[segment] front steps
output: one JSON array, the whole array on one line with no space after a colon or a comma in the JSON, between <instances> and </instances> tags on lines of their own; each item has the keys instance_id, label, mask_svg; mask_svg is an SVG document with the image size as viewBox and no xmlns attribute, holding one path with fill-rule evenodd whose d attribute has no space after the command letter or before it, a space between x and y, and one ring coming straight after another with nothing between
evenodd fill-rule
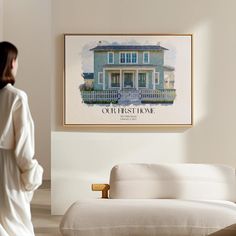
<instances>
[{"instance_id":1,"label":"front steps","mask_svg":"<svg viewBox=\"0 0 236 236\"><path fill-rule=\"evenodd\" d=\"M124 90L120 91L121 96L119 100L118 99L118 104L121 105L140 105L141 103L140 95L138 90L130 89L132 90Z\"/></svg>"}]
</instances>

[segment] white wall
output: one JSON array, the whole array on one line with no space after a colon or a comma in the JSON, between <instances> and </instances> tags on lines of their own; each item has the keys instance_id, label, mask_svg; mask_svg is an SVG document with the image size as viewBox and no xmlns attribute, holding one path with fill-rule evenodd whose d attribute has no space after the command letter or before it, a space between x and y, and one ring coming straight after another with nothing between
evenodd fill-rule
<instances>
[{"instance_id":1,"label":"white wall","mask_svg":"<svg viewBox=\"0 0 236 236\"><path fill-rule=\"evenodd\" d=\"M27 0L23 1L11 0L4 0L4 13L4 25L3 36L4 40L13 42L19 49L19 69L16 81L16 86L26 91L28 95L31 111L35 122L36 140L36 154L35 156L44 167L44 179L50 179L50 101L51 97L50 96L52 55L51 50L52 47L51 42L51 1L45 0Z\"/></svg>"},{"instance_id":2,"label":"white wall","mask_svg":"<svg viewBox=\"0 0 236 236\"><path fill-rule=\"evenodd\" d=\"M3 39L3 0L0 0L0 41L4 40Z\"/></svg>"},{"instance_id":3,"label":"white wall","mask_svg":"<svg viewBox=\"0 0 236 236\"><path fill-rule=\"evenodd\" d=\"M27 0L23 1L11 0L0 0L0 40L10 40L18 46L20 53L20 66L16 85L28 92L30 104L36 127L36 156L43 165L45 170L45 179L50 179L50 113L51 111L52 171L52 213L61 215L71 203L80 198L98 196L90 191L90 182L108 181L110 168L117 163L128 162L149 162L170 163L183 162L222 163L236 166L235 149L236 135L236 101L235 92L236 82L234 69L236 65L236 27L235 0L175 0L138 0L102 0L98 1L90 0ZM187 130L169 129L104 129L100 130L84 129L66 129L62 127L62 117L63 33L194 33L194 116L195 124L193 128Z\"/></svg>"},{"instance_id":4,"label":"white wall","mask_svg":"<svg viewBox=\"0 0 236 236\"><path fill-rule=\"evenodd\" d=\"M235 149L236 137L236 98L235 94L236 82L234 68L236 68L236 30L235 26L236 18L236 0L198 0L179 0L175 1L169 0L164 1L158 0L119 0L102 0L98 1L88 0L52 0L53 47L53 56L52 105L52 117L51 121L52 129L52 214L62 214L71 203L77 199L98 196L90 191L90 186L92 182L108 181L109 171L114 164L125 162L137 162L176 163L180 162L203 163L222 163L231 165L236 167L236 153ZM63 33L194 33L194 39L194 118L195 124L193 128L187 130L169 129L137 129L133 130L121 129L104 129L100 130L76 129L66 129L62 127L62 109L63 51Z\"/></svg>"}]
</instances>

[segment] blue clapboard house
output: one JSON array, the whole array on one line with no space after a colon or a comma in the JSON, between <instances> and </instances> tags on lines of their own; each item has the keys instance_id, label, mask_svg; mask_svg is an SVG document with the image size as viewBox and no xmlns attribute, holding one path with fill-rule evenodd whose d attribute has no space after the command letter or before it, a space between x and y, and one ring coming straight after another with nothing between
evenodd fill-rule
<instances>
[{"instance_id":1,"label":"blue clapboard house","mask_svg":"<svg viewBox=\"0 0 236 236\"><path fill-rule=\"evenodd\" d=\"M174 85L174 68L169 66L164 65L164 54L167 49L159 45L124 45L118 44L104 45L100 42L96 47L90 49L94 55L94 73L83 73L84 80L89 84L92 91L81 90L84 103L109 103L130 104L153 103L173 103L176 96Z\"/></svg>"}]
</instances>

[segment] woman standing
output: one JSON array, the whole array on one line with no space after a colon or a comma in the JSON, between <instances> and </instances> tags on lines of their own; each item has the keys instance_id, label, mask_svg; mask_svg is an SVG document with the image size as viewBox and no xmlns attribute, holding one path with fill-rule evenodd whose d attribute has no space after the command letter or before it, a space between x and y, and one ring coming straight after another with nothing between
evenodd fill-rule
<instances>
[{"instance_id":1,"label":"woman standing","mask_svg":"<svg viewBox=\"0 0 236 236\"><path fill-rule=\"evenodd\" d=\"M38 164L37 160L33 159L34 153L34 125L28 105L27 96L24 92L14 87L16 72L17 74L18 62L17 56L18 50L14 45L8 42L0 42L0 236L34 236L33 226L31 221L30 202L33 196L33 192L41 184L43 171L42 167Z\"/></svg>"}]
</instances>

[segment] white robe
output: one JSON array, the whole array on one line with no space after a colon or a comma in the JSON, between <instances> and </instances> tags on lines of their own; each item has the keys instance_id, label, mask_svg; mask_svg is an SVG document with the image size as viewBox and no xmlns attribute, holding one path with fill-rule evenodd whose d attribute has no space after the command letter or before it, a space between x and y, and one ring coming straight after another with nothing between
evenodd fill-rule
<instances>
[{"instance_id":1,"label":"white robe","mask_svg":"<svg viewBox=\"0 0 236 236\"><path fill-rule=\"evenodd\" d=\"M43 169L33 157L34 155L34 126L28 105L27 95L22 91L9 84L2 89L0 89L0 236L34 236L33 226L31 221L30 202L33 196L33 192L42 182Z\"/></svg>"}]
</instances>

